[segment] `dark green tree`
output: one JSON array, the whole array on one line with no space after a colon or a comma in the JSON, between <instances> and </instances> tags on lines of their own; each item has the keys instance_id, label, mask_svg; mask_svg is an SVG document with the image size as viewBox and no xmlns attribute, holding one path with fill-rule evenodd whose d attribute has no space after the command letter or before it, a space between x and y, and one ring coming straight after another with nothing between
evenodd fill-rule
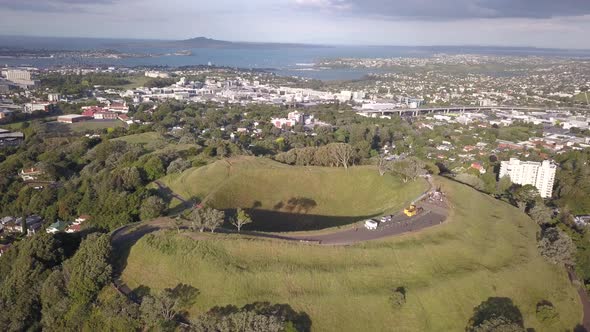
<instances>
[{"instance_id":1,"label":"dark green tree","mask_svg":"<svg viewBox=\"0 0 590 332\"><path fill-rule=\"evenodd\" d=\"M166 209L166 205L164 201L160 198L156 196L151 196L144 200L141 206L141 210L140 215L142 220L148 220L156 218L162 215Z\"/></svg>"},{"instance_id":2,"label":"dark green tree","mask_svg":"<svg viewBox=\"0 0 590 332\"><path fill-rule=\"evenodd\" d=\"M508 298L494 297L490 297L474 309L474 313L466 328L466 332L525 332L524 323L522 315L519 309L514 304L512 300Z\"/></svg>"}]
</instances>

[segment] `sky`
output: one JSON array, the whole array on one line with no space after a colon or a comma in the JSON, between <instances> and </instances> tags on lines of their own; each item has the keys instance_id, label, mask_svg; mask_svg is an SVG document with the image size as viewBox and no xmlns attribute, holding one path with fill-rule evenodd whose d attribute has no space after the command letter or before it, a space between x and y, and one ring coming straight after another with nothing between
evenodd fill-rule
<instances>
[{"instance_id":1,"label":"sky","mask_svg":"<svg viewBox=\"0 0 590 332\"><path fill-rule=\"evenodd\" d=\"M359 45L490 45L590 49L590 0L216 0L212 1L196 0L0 0L0 34L67 37L166 39L184 39L202 36L233 41L284 42Z\"/></svg>"}]
</instances>

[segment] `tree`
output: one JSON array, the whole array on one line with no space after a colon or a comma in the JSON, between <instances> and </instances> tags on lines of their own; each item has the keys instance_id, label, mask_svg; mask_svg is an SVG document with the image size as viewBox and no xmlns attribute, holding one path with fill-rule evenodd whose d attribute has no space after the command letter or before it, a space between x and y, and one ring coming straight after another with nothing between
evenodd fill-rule
<instances>
[{"instance_id":1,"label":"tree","mask_svg":"<svg viewBox=\"0 0 590 332\"><path fill-rule=\"evenodd\" d=\"M463 183L476 189L481 191L485 190L485 184L483 180L477 176L471 174L465 173L460 173L455 176L455 180L459 182Z\"/></svg>"},{"instance_id":2,"label":"tree","mask_svg":"<svg viewBox=\"0 0 590 332\"><path fill-rule=\"evenodd\" d=\"M83 325L82 331L139 331L143 326L141 319L140 309L139 305L133 302L112 287L106 287L101 290L88 318Z\"/></svg>"},{"instance_id":3,"label":"tree","mask_svg":"<svg viewBox=\"0 0 590 332\"><path fill-rule=\"evenodd\" d=\"M206 212L206 227L208 227L212 234L215 230L217 228L223 224L225 217L225 213L222 211L214 209L207 209Z\"/></svg>"},{"instance_id":4,"label":"tree","mask_svg":"<svg viewBox=\"0 0 590 332\"><path fill-rule=\"evenodd\" d=\"M231 305L224 307L215 307L192 322L191 330L195 332L222 331L276 332L282 331L307 332L311 330L311 321L308 315L304 312L296 312L288 304L276 304L272 305L267 302L255 302L257 303L247 304L241 308Z\"/></svg>"},{"instance_id":5,"label":"tree","mask_svg":"<svg viewBox=\"0 0 590 332\"><path fill-rule=\"evenodd\" d=\"M198 230L201 232L203 232L206 226L205 213L204 208L195 208L190 212L188 216L189 228L194 231Z\"/></svg>"},{"instance_id":6,"label":"tree","mask_svg":"<svg viewBox=\"0 0 590 332\"><path fill-rule=\"evenodd\" d=\"M167 174L180 173L187 169L191 167L191 163L188 161L181 158L175 159L177 160L172 161L168 167L166 172Z\"/></svg>"},{"instance_id":7,"label":"tree","mask_svg":"<svg viewBox=\"0 0 590 332\"><path fill-rule=\"evenodd\" d=\"M240 208L238 208L237 211L236 216L233 218L231 220L232 225L236 227L238 231L239 232L240 232L242 227L247 224L251 223L252 221L251 217L249 216L247 212Z\"/></svg>"},{"instance_id":8,"label":"tree","mask_svg":"<svg viewBox=\"0 0 590 332\"><path fill-rule=\"evenodd\" d=\"M508 298L493 297L489 298L474 309L474 313L466 328L466 332L525 332L524 323L522 315L519 309L514 305L512 300Z\"/></svg>"},{"instance_id":9,"label":"tree","mask_svg":"<svg viewBox=\"0 0 590 332\"><path fill-rule=\"evenodd\" d=\"M421 175L426 174L425 167L424 163L420 160L416 158L406 158L406 159L394 162L393 165L393 171L401 176L405 184L406 183L411 180L414 181Z\"/></svg>"},{"instance_id":10,"label":"tree","mask_svg":"<svg viewBox=\"0 0 590 332\"><path fill-rule=\"evenodd\" d=\"M525 211L527 207L531 205L536 199L540 197L537 188L531 185L525 185L515 189L512 195L513 199L518 207L523 211Z\"/></svg>"},{"instance_id":11,"label":"tree","mask_svg":"<svg viewBox=\"0 0 590 332\"><path fill-rule=\"evenodd\" d=\"M191 212L188 217L190 225L189 227L193 230L198 230L202 232L207 228L212 232L223 223L225 215L223 211L221 211L210 208L204 207L206 208L197 208L192 211Z\"/></svg>"},{"instance_id":12,"label":"tree","mask_svg":"<svg viewBox=\"0 0 590 332\"><path fill-rule=\"evenodd\" d=\"M142 220L148 220L156 218L162 215L165 209L166 209L166 205L164 201L160 198L156 196L151 196L144 200L141 206L141 210L140 215Z\"/></svg>"},{"instance_id":13,"label":"tree","mask_svg":"<svg viewBox=\"0 0 590 332\"><path fill-rule=\"evenodd\" d=\"M497 186L497 194L500 195L504 195L510 192L509 191L509 190L512 185L512 183L509 176L505 175L505 176L499 179Z\"/></svg>"},{"instance_id":14,"label":"tree","mask_svg":"<svg viewBox=\"0 0 590 332\"><path fill-rule=\"evenodd\" d=\"M393 167L392 166L392 162L385 159L385 156L381 155L380 155L378 159L378 169L380 176L382 176L388 172L392 171Z\"/></svg>"},{"instance_id":15,"label":"tree","mask_svg":"<svg viewBox=\"0 0 590 332\"><path fill-rule=\"evenodd\" d=\"M61 242L51 235L44 232L18 242L1 258L3 274L0 278L0 330L7 331L13 331L38 330L41 317L41 300L40 293L43 283L50 274L52 269L60 265L64 258L64 252Z\"/></svg>"},{"instance_id":16,"label":"tree","mask_svg":"<svg viewBox=\"0 0 590 332\"><path fill-rule=\"evenodd\" d=\"M50 274L43 284L40 295L42 307L42 318L41 322L45 330L50 331L64 331L67 327L67 323L65 316L71 305L71 301L67 293L65 281L62 269L57 269Z\"/></svg>"},{"instance_id":17,"label":"tree","mask_svg":"<svg viewBox=\"0 0 590 332\"><path fill-rule=\"evenodd\" d=\"M572 240L564 231L556 227L550 227L545 229L541 232L541 236L537 246L541 255L554 264L563 264L567 266L574 266L574 257L576 249Z\"/></svg>"},{"instance_id":18,"label":"tree","mask_svg":"<svg viewBox=\"0 0 590 332\"><path fill-rule=\"evenodd\" d=\"M67 286L68 293L73 301L87 303L94 300L101 288L111 281L112 275L112 266L110 265L111 249L110 236L107 234L91 234L81 243L80 247L74 256L64 263L63 269L68 281Z\"/></svg>"},{"instance_id":19,"label":"tree","mask_svg":"<svg viewBox=\"0 0 590 332\"><path fill-rule=\"evenodd\" d=\"M529 213L530 217L539 225L541 226L546 224L550 224L552 222L553 212L550 208L546 206L543 202L539 200L535 204L530 210Z\"/></svg>"},{"instance_id":20,"label":"tree","mask_svg":"<svg viewBox=\"0 0 590 332\"><path fill-rule=\"evenodd\" d=\"M166 171L164 167L164 165L160 157L156 156L153 156L145 163L143 167L149 180L155 180L164 176Z\"/></svg>"},{"instance_id":21,"label":"tree","mask_svg":"<svg viewBox=\"0 0 590 332\"><path fill-rule=\"evenodd\" d=\"M127 167L113 173L113 178L115 186L121 188L125 190L130 191L134 190L140 187L142 183L141 175L137 167Z\"/></svg>"},{"instance_id":22,"label":"tree","mask_svg":"<svg viewBox=\"0 0 590 332\"><path fill-rule=\"evenodd\" d=\"M28 230L26 222L27 216L26 212L23 212L21 219L21 228L22 234L26 236L28 232Z\"/></svg>"},{"instance_id":23,"label":"tree","mask_svg":"<svg viewBox=\"0 0 590 332\"><path fill-rule=\"evenodd\" d=\"M353 149L349 144L343 143L334 143L327 145L330 157L336 165L342 165L346 169L347 169L352 159L353 153Z\"/></svg>"},{"instance_id":24,"label":"tree","mask_svg":"<svg viewBox=\"0 0 590 332\"><path fill-rule=\"evenodd\" d=\"M154 295L146 295L142 300L140 310L146 324L150 327L160 326L174 321L179 315L183 315L182 311L187 309L194 304L196 298L199 294L199 290L189 285L183 284L178 284L175 288L165 288L160 294Z\"/></svg>"}]
</instances>

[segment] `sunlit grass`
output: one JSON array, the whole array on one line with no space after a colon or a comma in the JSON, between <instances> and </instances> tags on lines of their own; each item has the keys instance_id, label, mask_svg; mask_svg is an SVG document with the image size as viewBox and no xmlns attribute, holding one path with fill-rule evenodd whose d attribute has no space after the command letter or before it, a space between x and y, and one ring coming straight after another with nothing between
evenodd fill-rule
<instances>
[{"instance_id":1,"label":"sunlit grass","mask_svg":"<svg viewBox=\"0 0 590 332\"><path fill-rule=\"evenodd\" d=\"M191 313L195 315L213 306L231 304L241 305L255 301L267 301L290 304L296 309L305 311L311 316L314 331L463 331L474 307L490 296L503 296L512 298L523 314L526 326L539 331L571 331L581 318L581 306L564 270L545 262L537 253L535 241L536 227L530 219L516 209L464 186L440 179L444 189L451 196L452 212L447 223L418 233L347 247L324 247L267 240L241 238L237 236L209 235L203 240L190 239L188 233L164 232L141 239L132 249L122 279L133 288L143 284L155 290L187 282L202 291ZM543 299L551 301L559 312L561 321L552 326L543 326L535 318L535 304ZM391 290L402 285L408 289L407 304L396 311L387 303Z\"/></svg>"}]
</instances>

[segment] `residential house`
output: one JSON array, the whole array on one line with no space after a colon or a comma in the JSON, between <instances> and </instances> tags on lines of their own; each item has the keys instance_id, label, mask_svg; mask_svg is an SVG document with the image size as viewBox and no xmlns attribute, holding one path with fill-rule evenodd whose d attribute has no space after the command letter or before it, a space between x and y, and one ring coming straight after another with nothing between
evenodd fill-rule
<instances>
[{"instance_id":1,"label":"residential house","mask_svg":"<svg viewBox=\"0 0 590 332\"><path fill-rule=\"evenodd\" d=\"M51 111L54 106L54 103L48 102L31 102L33 103L29 103L25 104L24 108L24 112L27 113L32 113L36 111L49 112Z\"/></svg>"},{"instance_id":2,"label":"residential house","mask_svg":"<svg viewBox=\"0 0 590 332\"><path fill-rule=\"evenodd\" d=\"M119 102L109 102L108 105L107 109L112 112L121 113L127 113L129 112L129 108L126 103L126 102L121 103Z\"/></svg>"},{"instance_id":3,"label":"residential house","mask_svg":"<svg viewBox=\"0 0 590 332\"><path fill-rule=\"evenodd\" d=\"M86 215L82 215L75 219L75 220L72 224L68 226L65 230L66 233L75 233L80 231L82 227L82 223L83 223L90 219L90 216Z\"/></svg>"},{"instance_id":4,"label":"residential house","mask_svg":"<svg viewBox=\"0 0 590 332\"><path fill-rule=\"evenodd\" d=\"M69 224L63 221L59 220L49 226L46 230L47 233L52 234L58 233L59 232L63 232L67 227L68 225Z\"/></svg>"},{"instance_id":5,"label":"residential house","mask_svg":"<svg viewBox=\"0 0 590 332\"><path fill-rule=\"evenodd\" d=\"M129 125L133 124L133 120L129 118L130 117L124 114L120 114L119 116L118 114L118 119L123 122Z\"/></svg>"},{"instance_id":6,"label":"residential house","mask_svg":"<svg viewBox=\"0 0 590 332\"><path fill-rule=\"evenodd\" d=\"M12 132L4 129L0 129L0 147L7 146L17 146L21 144L24 140L24 134L21 132Z\"/></svg>"},{"instance_id":7,"label":"residential house","mask_svg":"<svg viewBox=\"0 0 590 332\"><path fill-rule=\"evenodd\" d=\"M481 175L486 173L486 171L485 167L478 162L473 162L470 167L479 171Z\"/></svg>"},{"instance_id":8,"label":"residential house","mask_svg":"<svg viewBox=\"0 0 590 332\"><path fill-rule=\"evenodd\" d=\"M116 120L118 117L117 113L108 111L103 111L105 112L98 112L94 114L94 119L101 120Z\"/></svg>"},{"instance_id":9,"label":"residential house","mask_svg":"<svg viewBox=\"0 0 590 332\"><path fill-rule=\"evenodd\" d=\"M21 177L23 181L36 181L40 176L44 174L44 172L38 168L32 167L31 168L23 169L19 172L19 176Z\"/></svg>"},{"instance_id":10,"label":"residential house","mask_svg":"<svg viewBox=\"0 0 590 332\"><path fill-rule=\"evenodd\" d=\"M28 234L34 234L42 227L42 223L43 219L40 216L34 215L27 217L25 222ZM11 222L5 225L5 230L10 232L17 233L23 233L22 224L22 217L20 217L15 219Z\"/></svg>"}]
</instances>

